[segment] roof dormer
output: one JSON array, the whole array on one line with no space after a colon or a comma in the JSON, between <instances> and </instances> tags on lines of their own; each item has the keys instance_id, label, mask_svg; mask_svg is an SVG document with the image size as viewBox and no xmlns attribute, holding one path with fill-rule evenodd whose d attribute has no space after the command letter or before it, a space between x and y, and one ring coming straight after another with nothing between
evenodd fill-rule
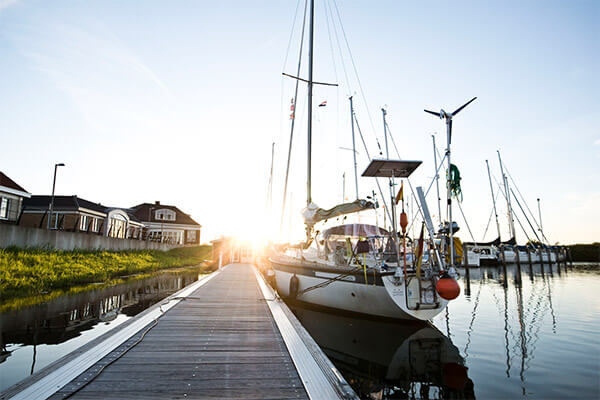
<instances>
[{"instance_id":1,"label":"roof dormer","mask_svg":"<svg viewBox=\"0 0 600 400\"><path fill-rule=\"evenodd\" d=\"M172 210L168 209L157 209L159 210L155 210L155 214L154 216L156 220L165 221L175 221L176 217L176 213Z\"/></svg>"}]
</instances>

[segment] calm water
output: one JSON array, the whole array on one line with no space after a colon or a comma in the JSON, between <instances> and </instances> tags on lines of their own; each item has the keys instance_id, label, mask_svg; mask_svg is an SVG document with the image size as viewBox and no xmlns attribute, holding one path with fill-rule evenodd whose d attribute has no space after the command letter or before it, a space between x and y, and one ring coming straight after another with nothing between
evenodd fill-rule
<instances>
[{"instance_id":1,"label":"calm water","mask_svg":"<svg viewBox=\"0 0 600 400\"><path fill-rule=\"evenodd\" d=\"M197 280L199 274L170 274L169 273L108 288L95 290L71 296L64 296L40 305L0 314L0 392L95 338L119 325L162 299Z\"/></svg>"},{"instance_id":2,"label":"calm water","mask_svg":"<svg viewBox=\"0 0 600 400\"><path fill-rule=\"evenodd\" d=\"M516 267L508 267L506 277L502 268L470 269L470 291L466 292L465 270L461 270L463 290L459 299L451 302L447 310L434 319L432 324L414 324L351 318L305 309L293 309L298 318L359 395L366 399L403 398L432 399L533 399L566 398L599 399L600 393L600 273L567 271L536 265L522 267L519 281Z\"/></svg>"}]
</instances>

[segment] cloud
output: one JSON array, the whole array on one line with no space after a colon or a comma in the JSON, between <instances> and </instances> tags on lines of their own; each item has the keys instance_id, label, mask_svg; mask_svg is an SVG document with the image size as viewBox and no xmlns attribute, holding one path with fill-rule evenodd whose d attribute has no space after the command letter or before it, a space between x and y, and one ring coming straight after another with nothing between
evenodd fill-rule
<instances>
[{"instance_id":1,"label":"cloud","mask_svg":"<svg viewBox=\"0 0 600 400\"><path fill-rule=\"evenodd\" d=\"M22 25L12 32L12 38L20 52L30 60L30 67L46 76L58 89L67 94L90 128L99 133L118 136L125 131L132 134L165 129L173 119L172 112L177 109L176 102L168 87L149 66L107 27L96 24L86 24L82 26L41 20L29 25Z\"/></svg>"},{"instance_id":2,"label":"cloud","mask_svg":"<svg viewBox=\"0 0 600 400\"><path fill-rule=\"evenodd\" d=\"M600 145L600 139L597 139L594 143L594 145Z\"/></svg>"},{"instance_id":3,"label":"cloud","mask_svg":"<svg viewBox=\"0 0 600 400\"><path fill-rule=\"evenodd\" d=\"M19 2L19 0L0 0L0 13L7 8Z\"/></svg>"}]
</instances>

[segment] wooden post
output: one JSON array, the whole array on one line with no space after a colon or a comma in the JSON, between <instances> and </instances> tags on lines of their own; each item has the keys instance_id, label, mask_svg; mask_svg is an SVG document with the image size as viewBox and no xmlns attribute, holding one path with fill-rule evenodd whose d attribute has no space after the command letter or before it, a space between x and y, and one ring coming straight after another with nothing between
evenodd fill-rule
<instances>
[{"instance_id":1,"label":"wooden post","mask_svg":"<svg viewBox=\"0 0 600 400\"><path fill-rule=\"evenodd\" d=\"M550 248L547 248L548 261L550 276L553 276L553 271L551 255L552 255Z\"/></svg>"},{"instance_id":2,"label":"wooden post","mask_svg":"<svg viewBox=\"0 0 600 400\"><path fill-rule=\"evenodd\" d=\"M515 245L515 250L517 266L517 276L516 274L517 281L520 286L521 282L521 271L520 252L517 245L516 247Z\"/></svg>"},{"instance_id":3,"label":"wooden post","mask_svg":"<svg viewBox=\"0 0 600 400\"><path fill-rule=\"evenodd\" d=\"M471 292L470 287L470 272L469 267L468 256L469 246L465 245L463 245L463 263L465 270L465 277L466 281L465 294L469 296Z\"/></svg>"},{"instance_id":4,"label":"wooden post","mask_svg":"<svg viewBox=\"0 0 600 400\"><path fill-rule=\"evenodd\" d=\"M528 257L529 267L529 277L531 282L533 283L534 281L533 265L532 261L531 250L529 246L527 246Z\"/></svg>"},{"instance_id":5,"label":"wooden post","mask_svg":"<svg viewBox=\"0 0 600 400\"><path fill-rule=\"evenodd\" d=\"M539 256L540 260L541 272L543 278L544 275L544 267L543 256L542 249L541 245L538 249Z\"/></svg>"},{"instance_id":6,"label":"wooden post","mask_svg":"<svg viewBox=\"0 0 600 400\"><path fill-rule=\"evenodd\" d=\"M504 246L502 243L500 247L501 249L501 256L503 271L504 279L503 286L506 287L508 286L507 271L507 267L505 259L505 251Z\"/></svg>"}]
</instances>

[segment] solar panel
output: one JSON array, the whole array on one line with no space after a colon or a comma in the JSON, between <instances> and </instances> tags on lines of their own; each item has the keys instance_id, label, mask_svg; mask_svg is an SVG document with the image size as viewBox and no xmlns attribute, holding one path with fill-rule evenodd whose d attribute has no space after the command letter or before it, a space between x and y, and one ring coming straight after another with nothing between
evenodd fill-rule
<instances>
[{"instance_id":1,"label":"solar panel","mask_svg":"<svg viewBox=\"0 0 600 400\"><path fill-rule=\"evenodd\" d=\"M409 177L422 162L423 161L404 160L374 159L373 159L369 165L362 174L363 177L388 177L405 178Z\"/></svg>"}]
</instances>

